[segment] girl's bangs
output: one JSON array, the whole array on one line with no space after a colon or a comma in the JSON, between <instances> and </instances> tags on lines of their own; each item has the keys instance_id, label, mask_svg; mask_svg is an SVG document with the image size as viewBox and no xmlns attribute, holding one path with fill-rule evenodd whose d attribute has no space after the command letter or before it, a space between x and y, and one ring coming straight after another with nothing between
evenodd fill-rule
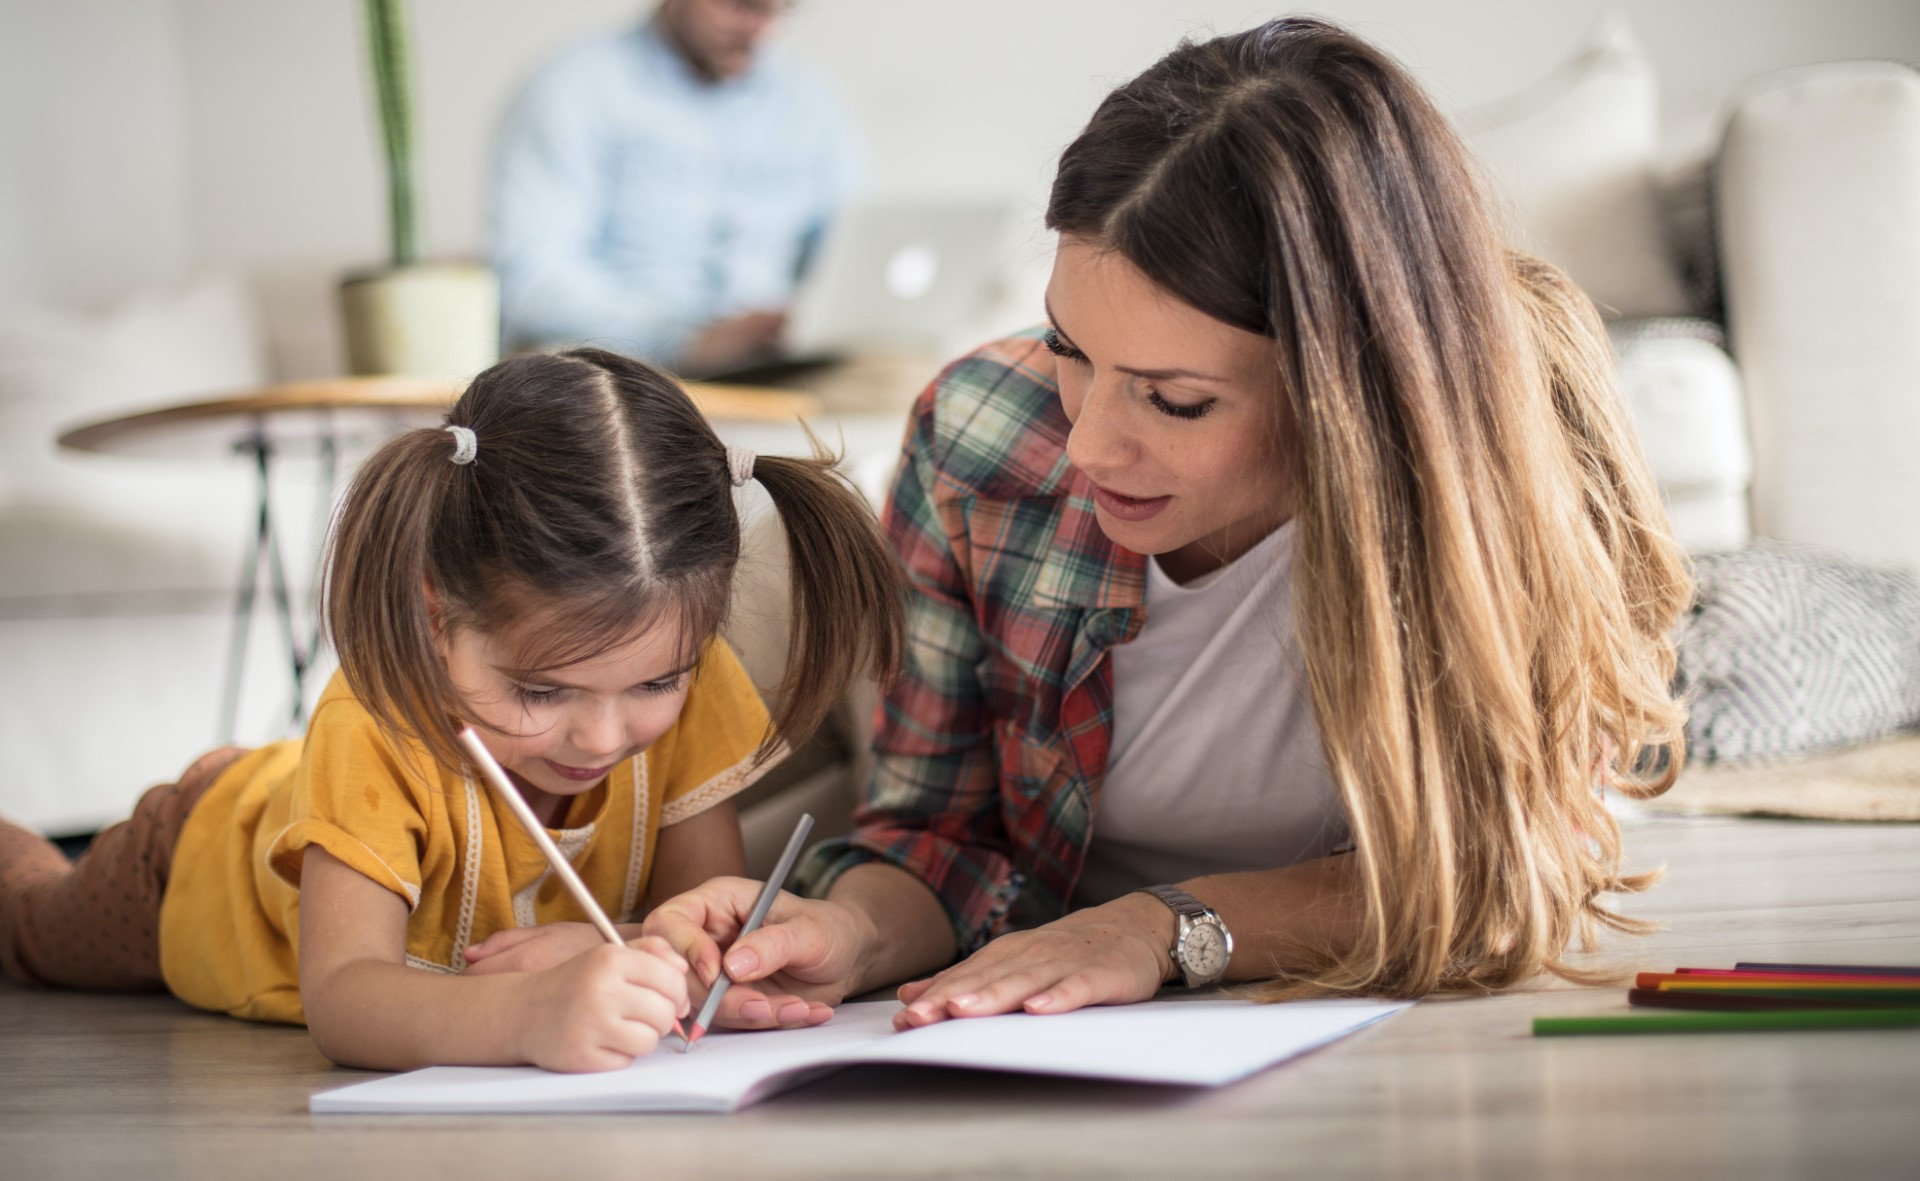
<instances>
[{"instance_id":1,"label":"girl's bangs","mask_svg":"<svg viewBox=\"0 0 1920 1181\"><path fill-rule=\"evenodd\" d=\"M496 616L502 630L510 628L520 632L508 674L533 681L538 674L585 663L630 643L660 626L676 628L676 667L696 665L708 640L718 631L726 616L728 599L726 583L714 588L712 578L694 577L673 582L618 586L601 593L574 596L559 601L530 591L511 597L534 600L518 611L506 602Z\"/></svg>"}]
</instances>

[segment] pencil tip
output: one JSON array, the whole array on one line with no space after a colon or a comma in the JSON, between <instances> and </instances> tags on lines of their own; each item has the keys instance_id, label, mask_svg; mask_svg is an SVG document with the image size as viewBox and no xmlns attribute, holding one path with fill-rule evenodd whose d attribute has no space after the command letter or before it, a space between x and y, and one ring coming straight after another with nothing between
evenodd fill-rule
<instances>
[{"instance_id":1,"label":"pencil tip","mask_svg":"<svg viewBox=\"0 0 1920 1181\"><path fill-rule=\"evenodd\" d=\"M696 1022L692 1027L689 1036L684 1044L683 1052L690 1051L704 1035L706 1028Z\"/></svg>"}]
</instances>

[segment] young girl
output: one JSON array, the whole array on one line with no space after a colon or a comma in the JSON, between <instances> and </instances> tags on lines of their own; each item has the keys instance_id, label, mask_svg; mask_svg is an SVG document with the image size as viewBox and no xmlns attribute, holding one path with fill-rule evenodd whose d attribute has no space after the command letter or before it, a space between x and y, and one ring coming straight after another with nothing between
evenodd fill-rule
<instances>
[{"instance_id":1,"label":"young girl","mask_svg":"<svg viewBox=\"0 0 1920 1181\"><path fill-rule=\"evenodd\" d=\"M305 740L205 756L177 783L153 789L75 865L31 832L0 824L0 964L13 979L76 989L166 987L191 1004L248 1018L307 1024L321 1050L338 1063L395 1070L429 1064L531 1063L557 1070L614 1069L649 1051L691 1001L687 963L657 937L618 947L554 935L538 971L466 972L469 949L495 933L581 916L531 840L463 761L452 735L471 722L598 899L616 920L634 924L661 900L745 865L731 797L754 780L778 750L807 736L854 674L891 669L901 640L897 566L863 502L823 461L760 456L723 446L682 389L654 368L608 353L585 349L509 360L478 376L439 429L413 431L381 447L352 482L331 534L325 617L342 669L320 698ZM757 477L783 517L792 559L793 636L779 714L771 720L731 650L718 638L741 545L733 489ZM732 1025L824 1021L828 1010L785 995L739 990L726 998ZM476 967L498 968L516 957L475 953Z\"/></svg>"}]
</instances>

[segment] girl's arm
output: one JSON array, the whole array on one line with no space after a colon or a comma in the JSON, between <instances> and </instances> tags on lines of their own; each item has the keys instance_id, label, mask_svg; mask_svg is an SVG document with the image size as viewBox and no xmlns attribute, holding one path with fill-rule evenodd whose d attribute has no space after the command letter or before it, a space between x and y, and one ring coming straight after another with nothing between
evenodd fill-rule
<instances>
[{"instance_id":1,"label":"girl's arm","mask_svg":"<svg viewBox=\"0 0 1920 1181\"><path fill-rule=\"evenodd\" d=\"M311 1035L321 1051L337 1064L384 1070L410 1069L428 1065L536 1065L565 1072L616 1069L651 1051L676 1018L688 1011L685 962L661 940L644 940L639 948L602 944L544 971L490 976L444 976L407 967L405 960L407 909L402 899L317 846L309 846L303 859L298 960L302 1001Z\"/></svg>"},{"instance_id":2,"label":"girl's arm","mask_svg":"<svg viewBox=\"0 0 1920 1181\"><path fill-rule=\"evenodd\" d=\"M647 893L642 903L642 911L651 911L661 902L717 876L738 876L745 873L745 854L735 805L729 799L677 824L662 829L656 843ZM604 940L589 923L564 922L498 931L476 946L464 950L470 974L537 970L551 967ZM615 924L619 934L631 942L645 935L640 923Z\"/></svg>"},{"instance_id":3,"label":"girl's arm","mask_svg":"<svg viewBox=\"0 0 1920 1181\"><path fill-rule=\"evenodd\" d=\"M736 808L730 800L660 831L644 906L651 911L670 898L693 894L706 884L740 883L742 891L756 897L760 884L744 880L745 857ZM604 942L589 924L568 922L500 931L467 952L469 977L536 971L551 967ZM729 1028L793 1028L825 1022L831 1015L830 1006L803 981L784 977L727 995L717 1021ZM715 947L694 963L689 988L697 1004L717 975L718 951ZM632 943L647 935L640 924L622 924L616 929Z\"/></svg>"},{"instance_id":4,"label":"girl's arm","mask_svg":"<svg viewBox=\"0 0 1920 1181\"><path fill-rule=\"evenodd\" d=\"M685 892L714 877L745 875L746 859L737 808L730 798L660 831L642 909L649 912L669 898ZM631 938L640 934L636 925Z\"/></svg>"}]
</instances>

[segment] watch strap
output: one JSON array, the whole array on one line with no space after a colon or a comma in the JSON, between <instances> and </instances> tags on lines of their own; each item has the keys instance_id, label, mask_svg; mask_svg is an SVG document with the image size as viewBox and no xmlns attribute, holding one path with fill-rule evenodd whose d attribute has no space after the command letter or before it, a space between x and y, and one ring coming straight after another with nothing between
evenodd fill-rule
<instances>
[{"instance_id":1,"label":"watch strap","mask_svg":"<svg viewBox=\"0 0 1920 1181\"><path fill-rule=\"evenodd\" d=\"M1141 892L1153 895L1174 911L1176 915L1189 919L1197 919L1209 914L1209 908L1185 891L1171 885L1156 885L1141 888Z\"/></svg>"},{"instance_id":2,"label":"watch strap","mask_svg":"<svg viewBox=\"0 0 1920 1181\"><path fill-rule=\"evenodd\" d=\"M1218 976L1198 980L1180 954L1189 933L1196 925L1207 923L1218 929L1230 954L1232 944L1231 937L1216 912L1182 889L1171 885L1141 887L1137 892L1150 894L1174 911L1178 921L1174 943L1168 950L1169 958L1175 967L1176 978L1188 987L1216 983Z\"/></svg>"}]
</instances>

